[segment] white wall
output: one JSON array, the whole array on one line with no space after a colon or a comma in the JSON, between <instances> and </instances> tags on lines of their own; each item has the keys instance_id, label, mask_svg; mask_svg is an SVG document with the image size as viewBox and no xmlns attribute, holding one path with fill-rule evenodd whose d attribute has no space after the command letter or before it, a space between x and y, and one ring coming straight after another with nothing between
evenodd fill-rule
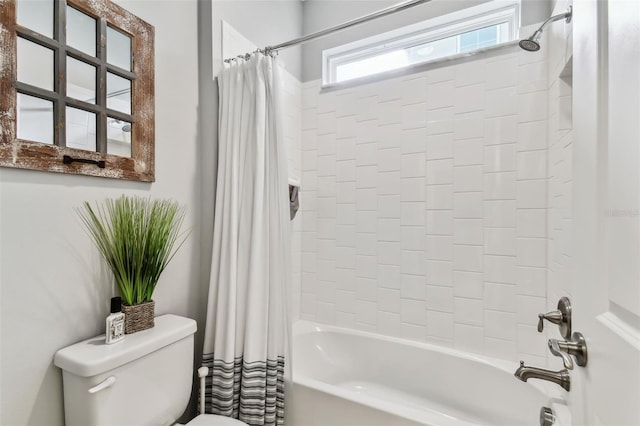
<instances>
[{"instance_id":1,"label":"white wall","mask_svg":"<svg viewBox=\"0 0 640 426\"><path fill-rule=\"evenodd\" d=\"M304 44L302 51L302 81L307 82L321 77L321 58L323 50L365 38L388 31L487 2L489 0L433 0L425 4L383 18L368 22L338 33ZM340 1L322 0L308 0L303 3L304 7L304 20L303 31L307 34L337 25L396 4L399 0L344 0ZM549 0L522 0L522 26L542 21L549 17L550 9Z\"/></svg>"},{"instance_id":2,"label":"white wall","mask_svg":"<svg viewBox=\"0 0 640 426\"><path fill-rule=\"evenodd\" d=\"M546 363L544 336L536 332L537 314L546 309L547 72L546 51L530 53L511 47L433 68L420 73L337 91L319 93L319 80L303 84L302 279L301 318L445 345L510 360L526 359L534 365Z\"/></svg>"},{"instance_id":3,"label":"white wall","mask_svg":"<svg viewBox=\"0 0 640 426\"><path fill-rule=\"evenodd\" d=\"M160 281L154 298L158 315L170 312L202 320L203 311L201 292L205 287L199 277L200 189L198 118L198 71L197 6L195 1L162 1L118 0L117 3L154 25L156 32L155 76L156 80L156 183L148 184L89 177L2 168L0 172L0 264L1 390L0 425L64 425L61 372L52 365L53 354L64 346L104 332L104 319L108 313L109 299L113 293L110 276L104 269L95 249L83 230L74 210L85 200L100 200L125 194L172 198L187 206L186 226L192 229L192 235L168 267Z\"/></svg>"}]
</instances>

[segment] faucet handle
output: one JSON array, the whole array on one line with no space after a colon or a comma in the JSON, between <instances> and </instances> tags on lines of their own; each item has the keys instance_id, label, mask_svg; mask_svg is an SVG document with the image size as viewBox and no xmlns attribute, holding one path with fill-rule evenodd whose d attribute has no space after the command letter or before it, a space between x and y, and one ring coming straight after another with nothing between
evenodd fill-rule
<instances>
[{"instance_id":1,"label":"faucet handle","mask_svg":"<svg viewBox=\"0 0 640 426\"><path fill-rule=\"evenodd\" d=\"M574 365L573 361L568 353L562 350L557 339L548 339L548 345L550 350L553 355L561 357L563 361L564 367L569 370L573 370Z\"/></svg>"},{"instance_id":2,"label":"faucet handle","mask_svg":"<svg viewBox=\"0 0 640 426\"><path fill-rule=\"evenodd\" d=\"M566 297L562 297L558 302L556 311L552 311L545 314L538 314L539 319L538 322L538 332L542 332L544 327L544 319L559 326L559 330L561 335L565 340L569 340L571 337L571 305L570 300Z\"/></svg>"}]
</instances>

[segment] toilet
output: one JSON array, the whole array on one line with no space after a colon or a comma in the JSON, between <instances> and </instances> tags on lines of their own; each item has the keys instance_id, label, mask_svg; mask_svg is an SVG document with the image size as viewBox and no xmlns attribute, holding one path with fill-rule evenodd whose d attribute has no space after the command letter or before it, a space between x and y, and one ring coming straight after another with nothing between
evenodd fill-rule
<instances>
[{"instance_id":1,"label":"toilet","mask_svg":"<svg viewBox=\"0 0 640 426\"><path fill-rule=\"evenodd\" d=\"M186 409L191 393L193 368L194 336L197 326L194 320L175 315L164 315L155 318L155 326L150 329L127 335L123 341L109 345L105 344L103 335L83 341L60 350L55 354L54 364L63 370L65 420L66 426L80 426L107 425L112 426L173 425ZM216 415L200 414L186 425L191 426L240 426L246 424L238 420ZM199 370L202 383L207 371L206 367Z\"/></svg>"}]
</instances>

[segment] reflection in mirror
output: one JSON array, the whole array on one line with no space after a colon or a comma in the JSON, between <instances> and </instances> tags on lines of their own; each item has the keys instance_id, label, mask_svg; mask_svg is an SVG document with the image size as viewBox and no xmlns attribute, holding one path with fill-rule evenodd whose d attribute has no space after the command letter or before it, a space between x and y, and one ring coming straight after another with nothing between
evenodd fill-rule
<instances>
[{"instance_id":1,"label":"reflection in mirror","mask_svg":"<svg viewBox=\"0 0 640 426\"><path fill-rule=\"evenodd\" d=\"M96 97L96 67L68 56L67 57L67 96L90 103L95 103Z\"/></svg>"},{"instance_id":2,"label":"reflection in mirror","mask_svg":"<svg viewBox=\"0 0 640 426\"><path fill-rule=\"evenodd\" d=\"M107 108L122 112L127 114L131 114L131 81L111 73L107 73Z\"/></svg>"},{"instance_id":3,"label":"reflection in mirror","mask_svg":"<svg viewBox=\"0 0 640 426\"><path fill-rule=\"evenodd\" d=\"M128 122L108 117L107 122L108 122L107 131L107 153L110 154L126 157L131 157L131 145L132 125Z\"/></svg>"},{"instance_id":4,"label":"reflection in mirror","mask_svg":"<svg viewBox=\"0 0 640 426\"><path fill-rule=\"evenodd\" d=\"M92 56L96 56L96 20L93 18L67 5L66 41L68 46L72 47Z\"/></svg>"},{"instance_id":5,"label":"reflection in mirror","mask_svg":"<svg viewBox=\"0 0 640 426\"><path fill-rule=\"evenodd\" d=\"M24 27L39 33L50 38L53 38L53 0L17 0L16 5L17 23Z\"/></svg>"},{"instance_id":6,"label":"reflection in mirror","mask_svg":"<svg viewBox=\"0 0 640 426\"><path fill-rule=\"evenodd\" d=\"M53 110L53 102L24 94L18 92L17 97L17 138L21 139L49 144L53 144L54 140L53 131L54 127Z\"/></svg>"},{"instance_id":7,"label":"reflection in mirror","mask_svg":"<svg viewBox=\"0 0 640 426\"><path fill-rule=\"evenodd\" d=\"M131 38L117 30L107 26L107 62L111 64L129 71L131 70Z\"/></svg>"},{"instance_id":8,"label":"reflection in mirror","mask_svg":"<svg viewBox=\"0 0 640 426\"><path fill-rule=\"evenodd\" d=\"M92 151L96 151L96 114L94 113L70 107L66 107L66 146L68 147Z\"/></svg>"},{"instance_id":9,"label":"reflection in mirror","mask_svg":"<svg viewBox=\"0 0 640 426\"><path fill-rule=\"evenodd\" d=\"M53 70L54 60L54 51L20 37L17 37L17 81L48 90L53 91L54 87L54 74Z\"/></svg>"}]
</instances>

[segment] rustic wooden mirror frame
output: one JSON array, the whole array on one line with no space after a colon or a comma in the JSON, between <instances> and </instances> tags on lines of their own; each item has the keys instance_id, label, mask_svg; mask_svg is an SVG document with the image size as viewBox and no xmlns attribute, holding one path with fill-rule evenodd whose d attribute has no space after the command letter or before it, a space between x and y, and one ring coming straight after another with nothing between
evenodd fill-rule
<instances>
[{"instance_id":1,"label":"rustic wooden mirror frame","mask_svg":"<svg viewBox=\"0 0 640 426\"><path fill-rule=\"evenodd\" d=\"M16 0L0 0L0 166L150 182L155 181L154 164L155 124L154 115L154 27L109 0L54 0L54 40L18 25L16 21ZM65 18L67 4L96 19L96 60L92 62L97 68L96 97L105 96L106 71L123 74L123 70L106 63L106 31L107 25L129 35L131 39L132 68L129 77L131 81L131 158L106 153L107 142L106 137L107 115L118 118L124 114L106 108L105 103L97 102L92 109L83 104L82 108L96 113L97 152L70 148L64 146L65 116L58 100L63 99L65 105L73 106L79 101L66 97L66 76L62 62L66 61ZM54 49L55 69L60 71L54 80L54 91L47 94L47 99L54 101L54 145L17 139L17 93L22 83L17 82L17 59L16 48L18 35ZM63 163L64 156L84 160L93 160L96 165L79 162ZM104 161L99 168L96 163ZM71 52L81 55L69 47Z\"/></svg>"}]
</instances>

